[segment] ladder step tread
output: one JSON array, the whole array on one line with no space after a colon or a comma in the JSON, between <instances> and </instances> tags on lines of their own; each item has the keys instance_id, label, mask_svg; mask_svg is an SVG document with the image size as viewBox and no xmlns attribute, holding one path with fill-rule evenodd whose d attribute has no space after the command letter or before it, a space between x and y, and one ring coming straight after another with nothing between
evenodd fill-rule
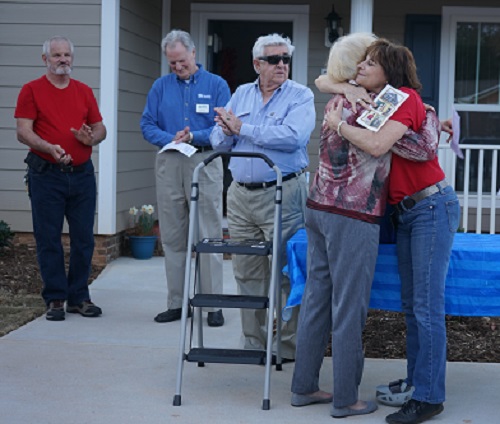
<instances>
[{"instance_id":1,"label":"ladder step tread","mask_svg":"<svg viewBox=\"0 0 500 424\"><path fill-rule=\"evenodd\" d=\"M225 349L205 348L195 348L190 350L186 356L186 360L189 362L223 363L236 364L254 364L261 365L265 364L266 350Z\"/></svg>"},{"instance_id":2,"label":"ladder step tread","mask_svg":"<svg viewBox=\"0 0 500 424\"><path fill-rule=\"evenodd\" d=\"M191 305L195 307L233 308L258 309L264 309L268 308L269 302L269 297L236 295L212 294L196 294L190 301Z\"/></svg>"},{"instance_id":3,"label":"ladder step tread","mask_svg":"<svg viewBox=\"0 0 500 424\"><path fill-rule=\"evenodd\" d=\"M230 239L217 239L205 238L198 242L194 247L193 251L200 253L228 253L246 255L251 255L266 256L272 254L272 242L268 241L255 240L233 241Z\"/></svg>"}]
</instances>

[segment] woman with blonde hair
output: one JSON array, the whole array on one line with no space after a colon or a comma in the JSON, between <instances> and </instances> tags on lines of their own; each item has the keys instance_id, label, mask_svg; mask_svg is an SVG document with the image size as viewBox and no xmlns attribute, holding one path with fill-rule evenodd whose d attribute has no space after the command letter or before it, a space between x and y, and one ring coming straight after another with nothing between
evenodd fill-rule
<instances>
[{"instance_id":1,"label":"woman with blonde hair","mask_svg":"<svg viewBox=\"0 0 500 424\"><path fill-rule=\"evenodd\" d=\"M308 241L308 268L306 285L302 300L297 335L296 363L292 383L292 406L299 406L332 402L331 415L336 418L373 413L377 408L376 402L358 399L358 389L361 382L364 362L362 334L366 319L379 242L379 222L384 213L388 189L388 181L391 159L390 149L401 148L402 153L416 161L434 159L439 137L439 122L434 112L427 115L427 119L407 132L408 128L386 125L378 132L390 142L376 155L367 153L341 136L341 128L332 127L330 116L333 109L343 118L342 128L348 124L355 126L357 117L363 110L358 101L350 102L342 95L335 95L326 106L320 141L319 165L310 189L306 212L306 226ZM341 38L332 46L328 66L328 78L332 81L354 78L357 64L365 56L369 38L376 39L373 35L355 33ZM330 332L332 332L333 395L318 388L319 374ZM341 83L346 92L351 90L350 84ZM341 56L339 51L348 51L353 54ZM372 102L368 95L364 103ZM349 62L340 65L339 60Z\"/></svg>"},{"instance_id":2,"label":"woman with blonde hair","mask_svg":"<svg viewBox=\"0 0 500 424\"><path fill-rule=\"evenodd\" d=\"M460 206L455 192L448 183L436 157L428 161L416 162L393 154L389 183L388 202L395 206L397 222L397 245L398 265L401 282L402 308L406 318L407 332L407 371L406 386L414 387L411 397L398 412L388 415L385 420L390 424L418 424L442 412L445 398L446 344L445 309L444 295L446 276L454 237L459 224ZM425 107L418 93L421 86L416 73L416 65L409 49L380 38L368 48L365 60L359 64L356 82L369 91L379 93L388 84L405 93L408 97L378 132L367 130L343 119L343 102L337 102L326 117L327 126L338 135L374 157L385 153L408 128L418 131L425 119Z\"/></svg>"}]
</instances>

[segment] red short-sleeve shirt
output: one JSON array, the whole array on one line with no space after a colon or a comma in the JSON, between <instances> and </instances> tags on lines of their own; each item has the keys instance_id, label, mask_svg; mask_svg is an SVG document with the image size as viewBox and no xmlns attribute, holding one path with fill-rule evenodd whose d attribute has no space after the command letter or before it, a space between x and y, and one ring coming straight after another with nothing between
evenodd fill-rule
<instances>
[{"instance_id":1,"label":"red short-sleeve shirt","mask_svg":"<svg viewBox=\"0 0 500 424\"><path fill-rule=\"evenodd\" d=\"M424 162L415 162L393 154L390 174L389 179L389 195L388 199L389 203L394 204L399 203L404 197L419 191L444 179L444 173L439 164L437 157L432 160ZM399 89L410 95L406 100L394 114L390 119L395 121L400 122L417 133L425 118L425 108L421 99L417 92L408 88L403 87Z\"/></svg>"},{"instance_id":2,"label":"red short-sleeve shirt","mask_svg":"<svg viewBox=\"0 0 500 424\"><path fill-rule=\"evenodd\" d=\"M15 112L15 118L21 118L33 120L33 129L36 134L49 143L61 146L73 159L73 165L79 165L89 160L92 150L92 146L87 146L78 141L69 129L73 128L78 129L84 124L90 125L102 121L102 117L99 111L97 103L90 87L72 78L66 88L60 89L55 86L44 76L24 85L19 95ZM51 156L37 151L36 154L51 162L55 162Z\"/></svg>"}]
</instances>

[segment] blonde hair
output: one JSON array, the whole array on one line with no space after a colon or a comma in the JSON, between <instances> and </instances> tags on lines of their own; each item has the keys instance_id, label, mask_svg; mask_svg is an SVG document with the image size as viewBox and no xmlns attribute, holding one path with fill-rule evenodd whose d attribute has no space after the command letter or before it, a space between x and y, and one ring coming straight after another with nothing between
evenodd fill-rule
<instances>
[{"instance_id":1,"label":"blonde hair","mask_svg":"<svg viewBox=\"0 0 500 424\"><path fill-rule=\"evenodd\" d=\"M357 66L361 61L365 59L367 49L377 38L373 33L362 33L360 32L347 35L339 38L332 46L330 50L327 67L327 76L334 82L345 82L354 79L357 73Z\"/></svg>"}]
</instances>

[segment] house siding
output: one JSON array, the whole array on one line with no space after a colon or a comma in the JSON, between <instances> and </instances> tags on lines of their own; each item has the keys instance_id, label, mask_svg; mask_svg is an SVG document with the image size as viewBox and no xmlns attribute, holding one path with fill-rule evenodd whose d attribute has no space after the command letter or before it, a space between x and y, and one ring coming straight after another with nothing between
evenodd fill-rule
<instances>
[{"instance_id":1,"label":"house siding","mask_svg":"<svg viewBox=\"0 0 500 424\"><path fill-rule=\"evenodd\" d=\"M66 35L75 43L75 67L72 76L92 87L97 99L99 99L100 49L100 19L101 1L83 0L64 1L48 0L42 4L36 1L12 1L0 4L0 153L0 219L8 223L15 232L32 231L30 203L23 182L25 167L23 161L27 152L27 147L18 142L16 137L14 112L18 94L24 84L45 74L45 68L41 58L43 41L54 35ZM94 149L93 160L98 163L98 149Z\"/></svg>"},{"instance_id":2,"label":"house siding","mask_svg":"<svg viewBox=\"0 0 500 424\"><path fill-rule=\"evenodd\" d=\"M133 206L139 207L145 204L156 204L156 199L154 166L157 149L144 140L140 128L140 121L147 95L155 79L160 76L161 56L162 0L139 1L135 0L122 0L120 6L120 32L118 118L117 195L116 205L117 213L117 232L122 231L130 226L128 210Z\"/></svg>"}]
</instances>

